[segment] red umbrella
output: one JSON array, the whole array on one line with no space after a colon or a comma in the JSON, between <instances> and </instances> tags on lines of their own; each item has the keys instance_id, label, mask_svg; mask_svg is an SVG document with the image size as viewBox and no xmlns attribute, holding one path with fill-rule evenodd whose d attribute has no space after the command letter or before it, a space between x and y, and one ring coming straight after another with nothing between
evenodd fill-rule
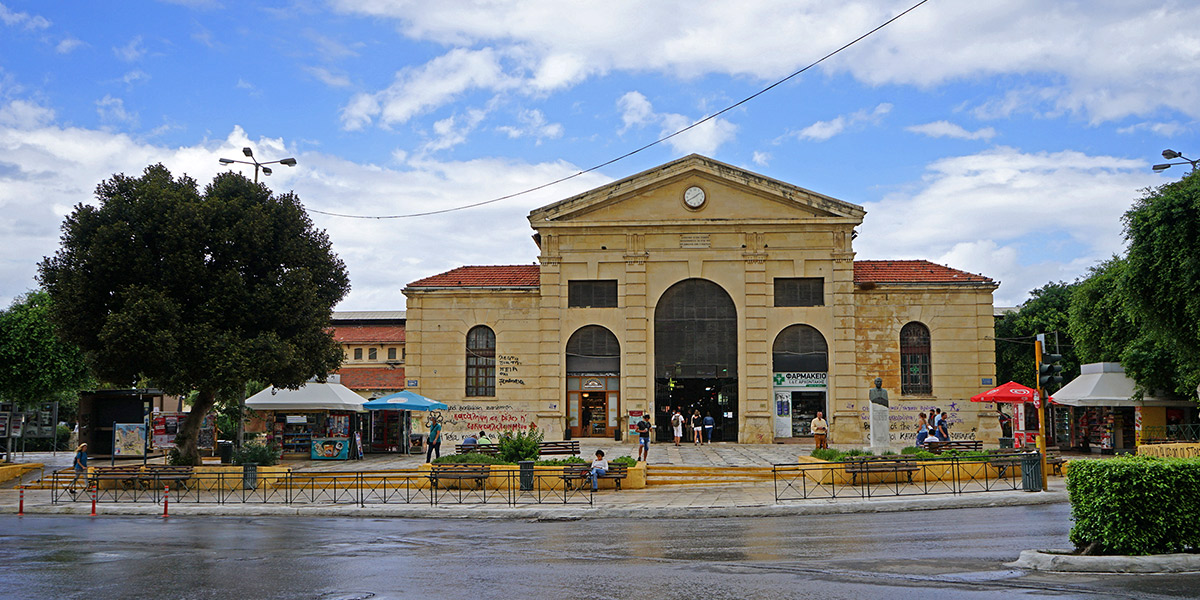
<instances>
[{"instance_id":1,"label":"red umbrella","mask_svg":"<svg viewBox=\"0 0 1200 600\"><path fill-rule=\"evenodd\" d=\"M1011 381L1007 383L983 393L970 397L973 402L995 402L1016 403L1033 402L1036 392L1036 390L1018 383Z\"/></svg>"}]
</instances>

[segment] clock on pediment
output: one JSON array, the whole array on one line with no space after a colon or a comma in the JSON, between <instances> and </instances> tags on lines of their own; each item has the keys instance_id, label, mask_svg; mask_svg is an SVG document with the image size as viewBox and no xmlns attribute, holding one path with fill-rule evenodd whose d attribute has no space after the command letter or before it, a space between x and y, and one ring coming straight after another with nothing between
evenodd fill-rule
<instances>
[{"instance_id":1,"label":"clock on pediment","mask_svg":"<svg viewBox=\"0 0 1200 600\"><path fill-rule=\"evenodd\" d=\"M697 186L691 186L684 191L683 198L683 202L687 208L694 210L701 208L706 203L706 194L704 190Z\"/></svg>"}]
</instances>

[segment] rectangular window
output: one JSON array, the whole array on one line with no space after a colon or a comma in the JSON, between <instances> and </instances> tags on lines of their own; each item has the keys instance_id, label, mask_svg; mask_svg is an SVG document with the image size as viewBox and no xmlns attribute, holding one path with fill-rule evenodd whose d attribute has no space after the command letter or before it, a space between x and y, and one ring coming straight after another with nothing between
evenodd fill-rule
<instances>
[{"instance_id":1,"label":"rectangular window","mask_svg":"<svg viewBox=\"0 0 1200 600\"><path fill-rule=\"evenodd\" d=\"M375 361L377 360L377 349L373 347L368 349L368 360Z\"/></svg>"},{"instance_id":2,"label":"rectangular window","mask_svg":"<svg viewBox=\"0 0 1200 600\"><path fill-rule=\"evenodd\" d=\"M568 284L568 306L573 308L578 307L585 307L608 308L617 307L617 280L570 280Z\"/></svg>"},{"instance_id":3,"label":"rectangular window","mask_svg":"<svg viewBox=\"0 0 1200 600\"><path fill-rule=\"evenodd\" d=\"M362 348L354 348L353 354L354 356L354 360L362 360Z\"/></svg>"},{"instance_id":4,"label":"rectangular window","mask_svg":"<svg viewBox=\"0 0 1200 600\"><path fill-rule=\"evenodd\" d=\"M824 306L823 287L823 278L774 278L774 307L801 307Z\"/></svg>"},{"instance_id":5,"label":"rectangular window","mask_svg":"<svg viewBox=\"0 0 1200 600\"><path fill-rule=\"evenodd\" d=\"M395 347L389 347L387 350L387 360L396 360L397 354Z\"/></svg>"}]
</instances>

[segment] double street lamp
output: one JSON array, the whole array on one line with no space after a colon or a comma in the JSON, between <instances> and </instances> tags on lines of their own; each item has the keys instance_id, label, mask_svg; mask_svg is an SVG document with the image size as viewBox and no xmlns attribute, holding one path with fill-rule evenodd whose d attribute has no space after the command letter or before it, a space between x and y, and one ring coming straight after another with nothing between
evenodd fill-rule
<instances>
[{"instance_id":1,"label":"double street lamp","mask_svg":"<svg viewBox=\"0 0 1200 600\"><path fill-rule=\"evenodd\" d=\"M251 147L244 147L243 152L246 157L250 158L250 161L235 160L226 158L219 158L220 164L228 164L237 163L241 164L254 165L255 169L255 175L254 182L258 183L258 174L260 169L266 175L272 175L272 169L265 165L276 164L282 164L293 168L297 163L296 159L291 157L279 160L260 163L253 157L253 153Z\"/></svg>"},{"instance_id":2,"label":"double street lamp","mask_svg":"<svg viewBox=\"0 0 1200 600\"><path fill-rule=\"evenodd\" d=\"M1197 164L1200 163L1200 159L1195 160L1189 159L1184 156L1179 152L1170 149L1166 149L1162 153L1163 158L1169 160L1182 159L1182 162L1166 163L1153 165L1152 169L1156 172L1162 171L1167 169L1174 165L1190 164L1194 172L1197 168Z\"/></svg>"}]
</instances>

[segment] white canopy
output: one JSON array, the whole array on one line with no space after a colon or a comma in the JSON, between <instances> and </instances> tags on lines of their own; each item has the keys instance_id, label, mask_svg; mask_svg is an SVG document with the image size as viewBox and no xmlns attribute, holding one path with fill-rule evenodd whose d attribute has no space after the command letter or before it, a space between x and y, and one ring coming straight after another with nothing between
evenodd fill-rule
<instances>
[{"instance_id":1,"label":"white canopy","mask_svg":"<svg viewBox=\"0 0 1200 600\"><path fill-rule=\"evenodd\" d=\"M1141 401L1133 399L1135 382L1125 375L1123 368L1119 363L1088 363L1081 366L1081 375L1070 382L1051 396L1050 401L1060 405L1090 407L1102 406L1121 407L1155 406L1184 407L1191 406L1195 403L1184 400L1173 400L1159 397L1145 396Z\"/></svg>"},{"instance_id":2,"label":"white canopy","mask_svg":"<svg viewBox=\"0 0 1200 600\"><path fill-rule=\"evenodd\" d=\"M310 411L317 410L362 412L365 399L338 382L318 383L311 381L297 390L280 389L269 387L248 398L245 402L246 406L257 411Z\"/></svg>"}]
</instances>

